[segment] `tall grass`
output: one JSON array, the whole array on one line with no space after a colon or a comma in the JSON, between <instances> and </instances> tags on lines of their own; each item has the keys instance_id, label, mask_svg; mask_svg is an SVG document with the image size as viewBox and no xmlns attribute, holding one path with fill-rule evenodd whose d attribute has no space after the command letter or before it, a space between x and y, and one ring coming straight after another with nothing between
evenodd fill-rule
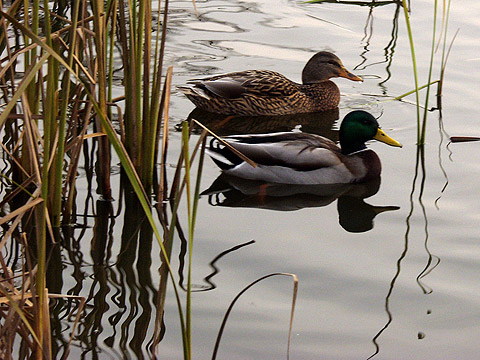
<instances>
[{"instance_id":1,"label":"tall grass","mask_svg":"<svg viewBox=\"0 0 480 360\"><path fill-rule=\"evenodd\" d=\"M0 41L2 52L1 69L0 127L11 139L5 148L10 156L11 170L4 175L16 189L11 195L11 199L18 199L19 194L26 194L24 203L1 220L11 226L2 240L2 247L14 232L26 234L27 246L35 242L35 262L31 270L34 275L30 283L36 285L25 290L33 299L36 316L29 320L25 316L24 301L18 302L12 295L13 288L1 288L2 292L21 319L35 341L29 342L31 351L38 358L51 358L48 307L49 294L45 283L47 252L47 245L55 241L54 228L70 222L75 193L75 175L85 138L93 138L98 144L96 173L98 181L98 192L106 199L111 199L110 172L110 146L114 149L152 227L162 250L165 263L169 268L169 257L152 213L151 198L154 175L154 167L161 131L162 116L168 114L169 89L172 73L171 69L165 82L162 69L167 21L168 0L163 1L162 35L151 41L153 12L151 1L74 1L68 12L69 20L45 9L63 9L60 2L49 3L45 0L41 8L38 1L32 3L16 1L7 9L1 8ZM113 77L117 44L121 49L121 57L124 74L124 96L113 99ZM172 281L178 303L182 328L190 328L190 317L185 324L180 298L174 281ZM190 358L190 336L184 332L185 357ZM14 76L22 65L25 76L19 80ZM115 115L118 120L119 135L112 121ZM164 236L174 232L174 221ZM189 220L194 214L195 208L188 212ZM54 31L53 21L62 29ZM193 221L189 229L193 238ZM9 271L4 266L4 276ZM185 183L191 184L188 176Z\"/></svg>"},{"instance_id":2,"label":"tall grass","mask_svg":"<svg viewBox=\"0 0 480 360\"><path fill-rule=\"evenodd\" d=\"M402 0L402 5L404 12L411 53L414 78L417 115L417 145L424 145L426 136L427 124L427 120L429 109L430 89L433 84L438 83L437 94L437 107L441 112L441 103L440 99L443 86L444 76L445 69L448 57L447 46L447 34L449 13L451 1L449 0L447 5L445 0L443 2L442 21L441 32L443 35L437 41L438 5L438 0L435 0L433 6L432 31L432 37L430 55L426 85L419 88L417 64L417 59L415 51L414 38L414 33L410 19L410 8L407 4L406 0ZM439 79L432 82L435 55L440 45L442 43L442 50ZM425 98L423 108L423 118L421 115L421 106L419 90L426 88Z\"/></svg>"}]
</instances>

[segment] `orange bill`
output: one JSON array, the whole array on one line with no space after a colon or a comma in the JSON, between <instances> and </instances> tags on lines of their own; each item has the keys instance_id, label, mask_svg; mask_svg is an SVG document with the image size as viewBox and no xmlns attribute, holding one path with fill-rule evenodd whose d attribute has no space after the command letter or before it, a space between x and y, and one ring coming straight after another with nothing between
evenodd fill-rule
<instances>
[{"instance_id":1,"label":"orange bill","mask_svg":"<svg viewBox=\"0 0 480 360\"><path fill-rule=\"evenodd\" d=\"M355 75L349 71L342 65L341 68L341 70L339 74L339 77L343 77L353 81L362 81L364 80L360 77Z\"/></svg>"}]
</instances>

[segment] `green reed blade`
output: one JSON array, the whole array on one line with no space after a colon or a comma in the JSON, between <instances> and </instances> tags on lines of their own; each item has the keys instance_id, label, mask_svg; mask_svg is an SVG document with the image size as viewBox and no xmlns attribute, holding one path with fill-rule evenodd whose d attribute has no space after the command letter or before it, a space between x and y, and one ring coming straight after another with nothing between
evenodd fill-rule
<instances>
[{"instance_id":1,"label":"green reed blade","mask_svg":"<svg viewBox=\"0 0 480 360\"><path fill-rule=\"evenodd\" d=\"M62 184L63 174L63 164L65 156L64 151L68 110L70 92L71 76L67 70L63 75L62 85L59 97L61 98L60 105L61 105L60 116L58 122L58 143L56 153L55 176L53 190L53 197L52 222L54 227L60 226L60 216L62 209L62 192L63 188ZM71 27L69 43L69 50L67 60L69 67L73 67L74 52L76 48L78 14L80 1L76 1L72 10L72 17L73 21Z\"/></svg>"},{"instance_id":2,"label":"green reed blade","mask_svg":"<svg viewBox=\"0 0 480 360\"><path fill-rule=\"evenodd\" d=\"M413 68L414 75L415 89L416 98L417 120L417 143L420 144L421 142L421 135L420 131L421 127L420 120L420 104L419 95L418 78L416 61L414 41L413 40L413 35L406 0L402 0L402 4L404 11L409 40L411 52Z\"/></svg>"},{"instance_id":3,"label":"green reed blade","mask_svg":"<svg viewBox=\"0 0 480 360\"><path fill-rule=\"evenodd\" d=\"M423 118L421 131L420 135L420 139L419 143L424 145L425 141L426 131L426 127L428 112L428 107L430 91L430 85L432 76L435 48L436 26L437 20L437 0L435 0L434 5L433 29L432 38L429 71L427 85L428 83L425 99L424 115Z\"/></svg>"},{"instance_id":4,"label":"green reed blade","mask_svg":"<svg viewBox=\"0 0 480 360\"><path fill-rule=\"evenodd\" d=\"M416 92L417 89L415 89L410 91L395 97L396 98L385 100L387 101L400 100L407 96L412 94ZM440 82L438 81L440 80L435 80L419 87L418 86L418 90L421 90L431 85L433 85Z\"/></svg>"},{"instance_id":5,"label":"green reed blade","mask_svg":"<svg viewBox=\"0 0 480 360\"><path fill-rule=\"evenodd\" d=\"M192 262L193 240L192 217L192 206L190 178L189 134L189 129L188 122L184 121L182 124L182 146L184 154L185 178L186 187L187 207L188 231L188 248L189 253L188 257L189 259L187 279L186 315L187 358L191 359L191 321L192 323L191 314L191 274Z\"/></svg>"}]
</instances>

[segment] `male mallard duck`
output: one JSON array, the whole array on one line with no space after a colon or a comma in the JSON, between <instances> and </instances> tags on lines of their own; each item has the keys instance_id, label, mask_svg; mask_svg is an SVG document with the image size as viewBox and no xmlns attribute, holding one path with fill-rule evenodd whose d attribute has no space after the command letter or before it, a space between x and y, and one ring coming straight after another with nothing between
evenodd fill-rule
<instances>
[{"instance_id":1,"label":"male mallard duck","mask_svg":"<svg viewBox=\"0 0 480 360\"><path fill-rule=\"evenodd\" d=\"M211 142L207 151L214 161L225 173L242 178L276 183L297 184L319 184L356 183L378 178L381 172L381 162L376 153L366 147L365 142L374 139L393 146L402 147L400 143L386 135L372 115L364 111L356 110L346 115L342 122L339 132L340 148L331 140L318 135L299 132L285 132L257 135L240 135L225 137L225 141L256 163L256 167L251 166L214 138Z\"/></svg>"},{"instance_id":2,"label":"male mallard duck","mask_svg":"<svg viewBox=\"0 0 480 360\"><path fill-rule=\"evenodd\" d=\"M323 111L336 108L340 100L340 93L337 85L328 79L335 77L343 77L355 81L362 81L361 78L349 72L344 66L339 58L330 52L322 51L314 55L306 64L302 73L302 84L295 83L277 72L266 70L251 70L220 75L198 80L190 80L187 86L178 87L198 108L215 113L253 116L260 115L282 115Z\"/></svg>"}]
</instances>

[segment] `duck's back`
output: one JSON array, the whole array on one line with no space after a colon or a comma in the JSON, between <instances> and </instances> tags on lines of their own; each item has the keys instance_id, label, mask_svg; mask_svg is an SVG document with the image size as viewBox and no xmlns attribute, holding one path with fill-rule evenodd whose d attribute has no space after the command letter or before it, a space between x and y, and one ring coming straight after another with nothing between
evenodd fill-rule
<instances>
[{"instance_id":1,"label":"duck's back","mask_svg":"<svg viewBox=\"0 0 480 360\"><path fill-rule=\"evenodd\" d=\"M332 141L318 135L299 132L285 132L281 133L230 136L223 139L230 145L256 163L256 168L245 162L228 148L213 138L207 151L221 169L228 174L247 179L278 183L301 184L329 184L362 182L380 177L381 165L378 155L372 150L367 148L348 155L342 153L340 148Z\"/></svg>"},{"instance_id":2,"label":"duck's back","mask_svg":"<svg viewBox=\"0 0 480 360\"><path fill-rule=\"evenodd\" d=\"M290 80L277 72L266 70L251 70L210 77L202 80L196 80L189 82L190 87L181 88L187 97L198 107L203 110L215 113L241 115L281 115L322 111L336 108L340 100L340 93L338 87L332 82L328 80L309 85L301 85Z\"/></svg>"}]
</instances>

